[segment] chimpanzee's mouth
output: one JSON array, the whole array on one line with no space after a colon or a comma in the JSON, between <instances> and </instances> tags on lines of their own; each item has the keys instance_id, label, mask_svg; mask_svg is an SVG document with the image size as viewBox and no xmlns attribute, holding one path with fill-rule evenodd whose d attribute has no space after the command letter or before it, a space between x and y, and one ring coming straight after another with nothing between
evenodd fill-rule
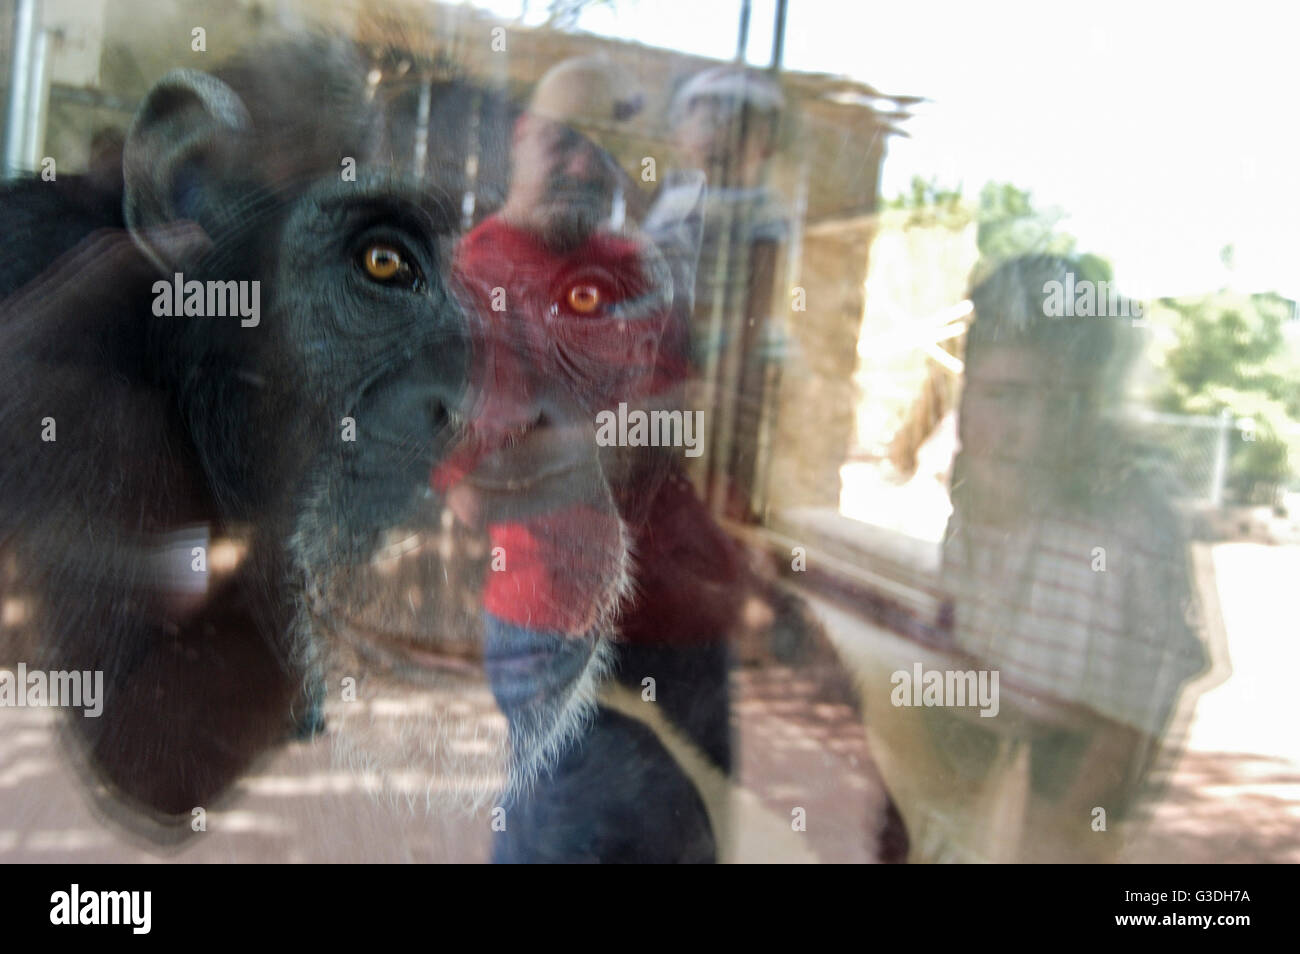
<instances>
[{"instance_id":1,"label":"chimpanzee's mouth","mask_svg":"<svg viewBox=\"0 0 1300 954\"><path fill-rule=\"evenodd\" d=\"M579 469L584 462L560 462L552 466L534 469L524 473L508 474L477 471L466 476L466 483L475 489L492 493L515 493L533 488L555 479L569 476Z\"/></svg>"},{"instance_id":2,"label":"chimpanzee's mouth","mask_svg":"<svg viewBox=\"0 0 1300 954\"><path fill-rule=\"evenodd\" d=\"M506 446L497 447L482 455L465 478L467 484L478 490L489 493L517 493L541 487L556 481L569 481L581 472L590 473L589 481L598 482L597 462L587 435L575 427L546 426L529 426L510 439Z\"/></svg>"}]
</instances>

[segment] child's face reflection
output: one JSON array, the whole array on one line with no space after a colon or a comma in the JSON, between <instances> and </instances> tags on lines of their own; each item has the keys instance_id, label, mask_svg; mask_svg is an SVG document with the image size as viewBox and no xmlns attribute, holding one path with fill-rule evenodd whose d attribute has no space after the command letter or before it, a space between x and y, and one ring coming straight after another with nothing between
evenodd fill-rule
<instances>
[{"instance_id":1,"label":"child's face reflection","mask_svg":"<svg viewBox=\"0 0 1300 954\"><path fill-rule=\"evenodd\" d=\"M960 447L970 478L996 483L1008 488L1025 490L1033 473L1063 465L1071 453L1071 435L1080 423L1076 410L1084 406L1084 392L1076 378L1062 369L1061 364L1023 347L988 347L967 370L958 420Z\"/></svg>"}]
</instances>

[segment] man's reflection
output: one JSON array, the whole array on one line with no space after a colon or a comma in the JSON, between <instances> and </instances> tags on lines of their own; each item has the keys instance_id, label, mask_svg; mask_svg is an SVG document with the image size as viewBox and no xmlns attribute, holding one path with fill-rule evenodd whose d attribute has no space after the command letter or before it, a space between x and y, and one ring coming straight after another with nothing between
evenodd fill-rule
<instances>
[{"instance_id":1,"label":"man's reflection","mask_svg":"<svg viewBox=\"0 0 1300 954\"><path fill-rule=\"evenodd\" d=\"M672 282L662 256L651 244L606 226L620 174L609 152L599 147L635 109L637 95L622 73L605 59L590 57L561 63L542 78L515 129L511 184L503 209L464 238L453 265L481 326L467 448L437 479L464 520L485 522L500 565L488 573L484 593L488 676L514 734L530 732L556 666L583 665L596 637L619 637L611 665L637 694L646 675L656 681L656 704L721 769L728 760L724 630L735 603L732 548L677 473L682 447L597 448L593 422L602 408L671 408L685 378L685 330L671 321ZM509 827L494 840L496 860L709 861L716 855L716 827L694 786L648 728L602 705L579 739L555 739L559 760L511 805Z\"/></svg>"},{"instance_id":2,"label":"man's reflection","mask_svg":"<svg viewBox=\"0 0 1300 954\"><path fill-rule=\"evenodd\" d=\"M786 211L767 180L777 145L784 99L776 83L754 70L731 66L707 69L688 78L674 97L669 116L679 168L669 173L643 226L666 251L684 287L679 299L686 301L694 372L703 378L701 400L714 420L713 452L708 458L707 489L714 507L736 520L755 519L763 496L760 450L765 404L774 389L771 358L777 331L771 313L780 262L779 252L789 230Z\"/></svg>"},{"instance_id":3,"label":"man's reflection","mask_svg":"<svg viewBox=\"0 0 1300 954\"><path fill-rule=\"evenodd\" d=\"M516 124L511 179L506 201L499 214L503 222L516 229L531 233L557 252L571 251L589 239L609 216L611 199L618 181L618 170L611 155L590 139L574 124L602 120L611 125L630 115L635 106L636 94L625 90L625 100L618 100L618 93L607 86L611 68L595 58L566 61L541 80L531 102ZM587 88L588 83L602 84L596 88Z\"/></svg>"}]
</instances>

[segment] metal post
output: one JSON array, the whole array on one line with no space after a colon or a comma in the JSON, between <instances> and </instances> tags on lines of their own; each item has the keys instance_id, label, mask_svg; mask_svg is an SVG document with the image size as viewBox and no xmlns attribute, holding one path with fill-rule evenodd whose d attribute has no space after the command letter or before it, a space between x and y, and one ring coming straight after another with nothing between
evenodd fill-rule
<instances>
[{"instance_id":1,"label":"metal post","mask_svg":"<svg viewBox=\"0 0 1300 954\"><path fill-rule=\"evenodd\" d=\"M1229 409L1225 408L1220 412L1219 432L1212 475L1211 498L1213 505L1217 508L1222 506L1228 454L1228 440L1230 431L1235 427L1232 414Z\"/></svg>"},{"instance_id":2,"label":"metal post","mask_svg":"<svg viewBox=\"0 0 1300 954\"><path fill-rule=\"evenodd\" d=\"M742 0L741 7L737 48L735 60L738 63L744 63L746 59L751 11L751 0Z\"/></svg>"},{"instance_id":3,"label":"metal post","mask_svg":"<svg viewBox=\"0 0 1300 954\"><path fill-rule=\"evenodd\" d=\"M769 70L774 73L780 72L783 65L783 53L787 14L787 0L777 0L775 16L772 54Z\"/></svg>"},{"instance_id":4,"label":"metal post","mask_svg":"<svg viewBox=\"0 0 1300 954\"><path fill-rule=\"evenodd\" d=\"M426 169L432 94L432 75L422 75L417 108L417 119L414 140L413 161L415 179L423 179Z\"/></svg>"},{"instance_id":5,"label":"metal post","mask_svg":"<svg viewBox=\"0 0 1300 954\"><path fill-rule=\"evenodd\" d=\"M11 65L4 140L3 172L6 178L13 178L25 171L25 161L28 151L25 139L28 129L29 87L34 43L39 30L37 0L15 0L14 26L11 47Z\"/></svg>"},{"instance_id":6,"label":"metal post","mask_svg":"<svg viewBox=\"0 0 1300 954\"><path fill-rule=\"evenodd\" d=\"M49 101L49 61L50 33L39 26L34 39L29 78L25 139L26 146L25 169L36 170L40 167L44 152L45 132Z\"/></svg>"}]
</instances>

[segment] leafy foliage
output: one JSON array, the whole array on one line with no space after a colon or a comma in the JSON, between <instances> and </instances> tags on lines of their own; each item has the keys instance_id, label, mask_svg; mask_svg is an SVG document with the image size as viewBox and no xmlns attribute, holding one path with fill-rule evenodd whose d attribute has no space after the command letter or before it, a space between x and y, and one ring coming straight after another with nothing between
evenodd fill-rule
<instances>
[{"instance_id":1,"label":"leafy foliage","mask_svg":"<svg viewBox=\"0 0 1300 954\"><path fill-rule=\"evenodd\" d=\"M1157 400L1162 409L1179 413L1213 415L1226 410L1239 419L1248 417L1254 424L1252 441L1248 429L1233 441L1227 485L1235 498L1244 502L1270 503L1278 487L1292 478L1286 435L1293 433L1300 416L1300 364L1288 348L1283 328L1292 311L1292 303L1274 294L1246 295L1229 289L1193 299L1161 299L1151 317L1174 328L1175 342L1165 355L1167 382Z\"/></svg>"}]
</instances>

